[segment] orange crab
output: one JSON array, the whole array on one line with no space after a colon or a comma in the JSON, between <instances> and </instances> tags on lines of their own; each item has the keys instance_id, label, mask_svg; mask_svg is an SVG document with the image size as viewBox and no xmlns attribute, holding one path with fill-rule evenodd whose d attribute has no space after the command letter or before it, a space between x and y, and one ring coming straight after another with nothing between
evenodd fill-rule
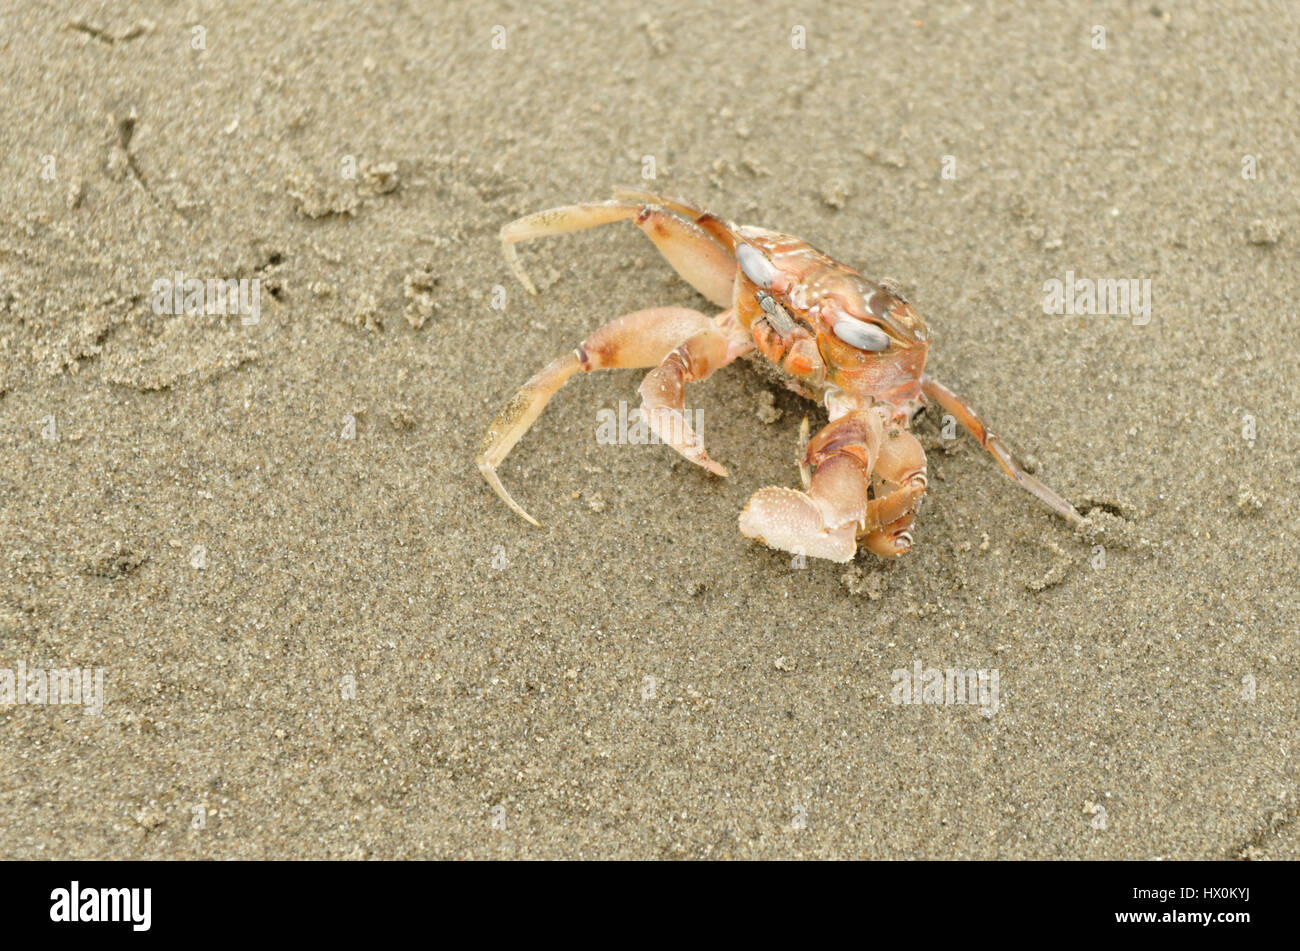
<instances>
[{"instance_id":1,"label":"orange crab","mask_svg":"<svg viewBox=\"0 0 1300 951\"><path fill-rule=\"evenodd\" d=\"M640 387L642 418L658 437L689 460L722 477L727 471L711 458L683 415L685 384L708 378L714 371L755 350L773 366L791 389L826 406L830 422L805 444L800 465L803 490L769 486L755 492L740 514L740 532L775 549L840 562L852 561L859 542L876 555L893 559L912 548L912 526L928 481L923 447L907 429L928 396L959 421L999 462L1009 476L1074 525L1087 523L1069 503L1025 470L961 397L923 373L929 345L925 321L906 301L797 238L757 227L737 226L679 201L635 190L617 189L613 201L565 206L520 218L501 228L504 253L517 278L533 295L537 291L520 267L514 246L517 242L623 220L634 221L685 281L722 310L714 319L687 307L660 307L628 313L608 323L528 381L494 419L476 461L487 482L514 511L534 525L539 524L511 498L498 477L497 469L562 384L576 372L651 366Z\"/></svg>"}]
</instances>

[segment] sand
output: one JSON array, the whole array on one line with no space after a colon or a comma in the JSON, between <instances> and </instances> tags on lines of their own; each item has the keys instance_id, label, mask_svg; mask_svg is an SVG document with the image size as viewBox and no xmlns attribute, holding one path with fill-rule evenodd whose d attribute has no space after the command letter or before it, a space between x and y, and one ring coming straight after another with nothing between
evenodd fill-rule
<instances>
[{"instance_id":1,"label":"sand","mask_svg":"<svg viewBox=\"0 0 1300 951\"><path fill-rule=\"evenodd\" d=\"M581 15L547 3L346 5L8 3L0 13L4 75L0 194L0 668L103 670L103 707L0 702L0 856L8 858L1297 858L1297 503L1300 184L1295 163L1300 15L1288 2L1100 4L715 4L675 13L617 0ZM969 437L948 438L934 413L918 426L932 476L913 551L899 562L795 563L740 536L736 514L760 485L795 485L799 421L812 407L739 362L689 391L727 480L711 477L661 447L598 444L598 411L637 401L635 370L575 378L504 464L503 479L546 528L522 523L485 486L472 459L495 411L535 370L620 312L667 303L708 308L631 226L608 227L522 247L541 294L531 299L509 273L496 242L501 224L532 210L605 197L619 184L685 196L730 219L791 232L901 289L931 323L931 372L958 390L1094 524L1080 536L1008 481ZM1074 277L1150 281L1151 316L1043 314L1044 282ZM259 316L155 313L154 287L176 276L259 281ZM916 665L997 672L998 706L894 702L897 674Z\"/></svg>"}]
</instances>

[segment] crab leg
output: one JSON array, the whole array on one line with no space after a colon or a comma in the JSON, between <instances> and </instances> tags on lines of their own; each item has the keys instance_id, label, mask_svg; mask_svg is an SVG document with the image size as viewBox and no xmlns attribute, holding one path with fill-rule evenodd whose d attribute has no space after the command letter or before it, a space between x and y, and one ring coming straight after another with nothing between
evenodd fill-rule
<instances>
[{"instance_id":1,"label":"crab leg","mask_svg":"<svg viewBox=\"0 0 1300 951\"><path fill-rule=\"evenodd\" d=\"M1088 524L1072 505L1043 483L1023 469L997 435L992 433L968 402L941 383L929 377L922 377L922 391L957 419L1002 466L1007 475L1046 504L1053 510L1076 526L1083 526Z\"/></svg>"},{"instance_id":2,"label":"crab leg","mask_svg":"<svg viewBox=\"0 0 1300 951\"><path fill-rule=\"evenodd\" d=\"M723 307L730 305L736 264L731 254L694 222L672 212L638 200L616 200L558 207L523 217L505 225L500 233L504 255L514 274L529 293L536 294L537 290L521 266L514 245L520 241L585 229L617 221L629 219L649 237L682 278L714 304Z\"/></svg>"},{"instance_id":3,"label":"crab leg","mask_svg":"<svg viewBox=\"0 0 1300 951\"><path fill-rule=\"evenodd\" d=\"M623 187L614 187L614 199L637 202L641 204L659 206L667 209L685 218L694 220L699 218L705 214L699 209L689 205L683 201L643 190Z\"/></svg>"},{"instance_id":4,"label":"crab leg","mask_svg":"<svg viewBox=\"0 0 1300 951\"><path fill-rule=\"evenodd\" d=\"M684 457L717 475L727 477L726 469L711 459L698 436L683 416L685 383L706 380L714 371L753 349L752 340L729 319L728 311L719 317L719 324L697 332L668 354L659 365L646 376L639 389L642 399L641 412L647 423L663 442L671 446Z\"/></svg>"},{"instance_id":5,"label":"crab leg","mask_svg":"<svg viewBox=\"0 0 1300 951\"><path fill-rule=\"evenodd\" d=\"M486 481L515 512L534 525L540 524L514 501L502 484L496 471L516 443L532 425L555 393L574 373L605 369L651 367L658 365L683 341L715 328L715 323L699 311L678 307L661 307L626 314L596 330L573 351L559 357L528 381L502 408L486 433L476 462ZM727 326L723 316L719 318L719 325Z\"/></svg>"}]
</instances>

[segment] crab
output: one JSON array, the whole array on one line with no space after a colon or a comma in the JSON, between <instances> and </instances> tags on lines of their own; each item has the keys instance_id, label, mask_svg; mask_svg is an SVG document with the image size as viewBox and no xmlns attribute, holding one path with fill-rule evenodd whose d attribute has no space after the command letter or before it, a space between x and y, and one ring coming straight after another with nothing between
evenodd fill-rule
<instances>
[{"instance_id":1,"label":"crab","mask_svg":"<svg viewBox=\"0 0 1300 951\"><path fill-rule=\"evenodd\" d=\"M1072 505L1026 470L962 397L924 373L930 338L923 318L903 297L795 237L757 227L735 225L681 201L632 189L615 189L614 200L564 206L519 218L501 228L502 249L515 276L532 295L538 292L518 262L517 242L628 220L646 234L683 280L721 310L714 318L687 307L657 307L628 313L606 324L533 376L499 412L486 434L476 462L487 482L512 510L532 524L540 524L506 492L497 470L555 393L574 374L608 369L650 368L639 387L641 419L660 440L706 471L725 478L728 470L712 459L683 413L685 384L699 382L742 356L761 357L791 390L824 406L830 421L810 439L806 417L801 432L800 489L777 486L759 488L738 517L742 534L777 550L838 562L852 561L860 545L880 558L895 559L913 547L913 525L928 484L925 451L909 428L929 398L958 421L998 462L1008 476L1076 527L1088 524Z\"/></svg>"}]
</instances>

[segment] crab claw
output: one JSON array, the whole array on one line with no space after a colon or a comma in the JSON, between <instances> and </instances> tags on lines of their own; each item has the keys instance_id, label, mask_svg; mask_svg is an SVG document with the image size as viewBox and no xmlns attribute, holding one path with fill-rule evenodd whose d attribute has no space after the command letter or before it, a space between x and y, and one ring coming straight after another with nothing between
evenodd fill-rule
<instances>
[{"instance_id":1,"label":"crab claw","mask_svg":"<svg viewBox=\"0 0 1300 951\"><path fill-rule=\"evenodd\" d=\"M739 529L745 536L759 541L770 547L793 553L842 563L852 561L856 552L857 523L852 521L833 529L827 529L821 508L804 492L784 487L769 486L759 490L752 495L739 517Z\"/></svg>"}]
</instances>

